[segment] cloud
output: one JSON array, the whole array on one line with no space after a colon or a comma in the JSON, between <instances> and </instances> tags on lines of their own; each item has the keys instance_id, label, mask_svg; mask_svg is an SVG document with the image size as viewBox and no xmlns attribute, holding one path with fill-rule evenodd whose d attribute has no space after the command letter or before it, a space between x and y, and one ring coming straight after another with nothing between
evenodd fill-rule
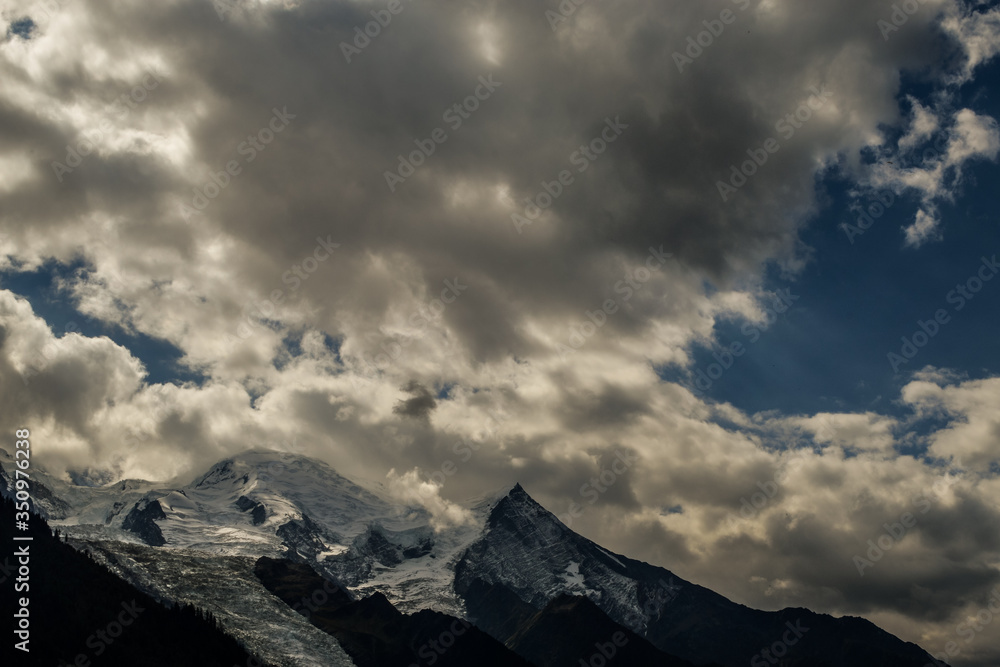
<instances>
[{"instance_id":1,"label":"cloud","mask_svg":"<svg viewBox=\"0 0 1000 667\"><path fill-rule=\"evenodd\" d=\"M990 466L993 380L967 381L928 370L903 388L902 401L918 415L945 416L947 425L925 436L930 458L903 453L922 439L876 411L751 416L660 379L656 367L691 368L693 344L711 344L722 321L765 319L767 266L791 280L811 261L799 234L818 209L816 178L833 173L864 187L910 191L921 203L907 232L914 246L944 233L934 206L955 196L974 161L997 159L1000 135L994 118L949 105L955 85L996 54L990 38L996 9L972 15L948 0L929 0L888 43L875 28L886 9L861 0L699 4L679 2L586 3L554 32L537 2L483 0L461 6L414 2L348 64L342 48L371 17L368 5L343 2L251 3L220 18L209 1L32 4L14 0L9 15L33 18L32 37L0 44L0 235L0 268L17 273L55 262L79 268L59 285L81 314L168 341L206 378L204 385L150 385L138 358L106 338L54 334L25 301L0 291L0 382L8 431L32 419L48 444L38 460L58 471L92 469L157 479L196 474L218 459L249 447L295 447L351 476L389 480L400 495L427 508L440 524L466 520L456 501L519 480L558 514L623 450L639 461L592 504L573 528L631 556L645 557L748 603L772 607L801 604L839 613L887 614L910 640L942 631L996 575L997 482ZM861 580L851 558L927 489L943 478L960 480L925 514L918 531ZM739 20L679 74L674 57L726 6ZM770 139L781 145L725 202L717 190ZM926 71L933 95L900 103L901 78ZM751 496L775 488L752 518L729 522ZM390 192L384 174L418 162L412 174ZM510 216L530 212L539 214L519 235ZM830 93L823 104L807 105L820 88ZM499 83L486 99L481 76ZM612 143L608 123L626 125Z\"/></svg>"},{"instance_id":2,"label":"cloud","mask_svg":"<svg viewBox=\"0 0 1000 667\"><path fill-rule=\"evenodd\" d=\"M898 146L901 151L909 151L925 140L931 137L940 127L940 120L932 110L922 105L914 97L907 97L911 106L913 115L906 133L898 142Z\"/></svg>"},{"instance_id":3,"label":"cloud","mask_svg":"<svg viewBox=\"0 0 1000 667\"><path fill-rule=\"evenodd\" d=\"M90 338L71 332L57 338L45 323L33 313L29 304L6 290L0 290L0 341L5 369L3 385L10 410L5 411L7 425L15 429L13 420L39 420L57 428L65 427L77 438L88 438L95 420L119 402L126 401L141 387L145 371L141 363L126 350L106 338Z\"/></svg>"},{"instance_id":4,"label":"cloud","mask_svg":"<svg viewBox=\"0 0 1000 667\"><path fill-rule=\"evenodd\" d=\"M399 475L394 468L387 472L388 488L393 497L404 503L411 503L425 508L431 514L431 524L435 530L441 530L453 526L473 523L474 517L470 511L457 504L443 499L439 494L439 487L431 482L423 481L420 476L420 471L416 469Z\"/></svg>"},{"instance_id":5,"label":"cloud","mask_svg":"<svg viewBox=\"0 0 1000 667\"><path fill-rule=\"evenodd\" d=\"M979 472L995 472L997 454L1000 449L1000 418L995 413L995 401L1000 394L1000 381L996 377L980 380L968 380L950 384L939 384L935 379L918 379L906 385L903 389L902 399L920 414L940 414L947 418L948 425L934 433L930 439L930 452L947 460L960 461L962 465Z\"/></svg>"},{"instance_id":6,"label":"cloud","mask_svg":"<svg viewBox=\"0 0 1000 667\"><path fill-rule=\"evenodd\" d=\"M881 452L891 454L895 441L893 430L896 426L896 420L872 413L858 414L842 414L821 413L805 418L789 418L788 423L809 433L817 444L830 444L847 449Z\"/></svg>"},{"instance_id":7,"label":"cloud","mask_svg":"<svg viewBox=\"0 0 1000 667\"><path fill-rule=\"evenodd\" d=\"M905 245L909 247L918 248L926 242L935 239L940 239L940 221L937 216L936 212L928 213L922 209L917 212L914 223L908 227L904 229L905 237Z\"/></svg>"},{"instance_id":8,"label":"cloud","mask_svg":"<svg viewBox=\"0 0 1000 667\"><path fill-rule=\"evenodd\" d=\"M865 183L868 188L876 190L889 189L898 194L909 191L914 193L921 199L921 207L917 212L913 223L904 229L906 246L916 248L931 240L940 240L943 236L936 205L940 201L953 201L964 182L964 176L971 163L977 160L995 161L1000 153L1000 127L994 118L978 114L970 109L962 109L951 114L946 127L940 130L939 117L912 100L913 114L907 130L897 143L896 149L883 150L885 159L872 166Z\"/></svg>"},{"instance_id":9,"label":"cloud","mask_svg":"<svg viewBox=\"0 0 1000 667\"><path fill-rule=\"evenodd\" d=\"M992 59L1000 50L1000 9L994 7L978 12L978 7L955 5L942 22L942 29L962 45L966 57L964 65L960 73L953 75L953 82L963 83L971 79L973 71L980 65ZM976 4L980 7L987 3L981 1Z\"/></svg>"},{"instance_id":10,"label":"cloud","mask_svg":"<svg viewBox=\"0 0 1000 667\"><path fill-rule=\"evenodd\" d=\"M403 391L412 394L412 398L398 401L393 408L393 413L408 417L426 420L437 405L434 395L425 387L416 381L411 381L399 389Z\"/></svg>"}]
</instances>

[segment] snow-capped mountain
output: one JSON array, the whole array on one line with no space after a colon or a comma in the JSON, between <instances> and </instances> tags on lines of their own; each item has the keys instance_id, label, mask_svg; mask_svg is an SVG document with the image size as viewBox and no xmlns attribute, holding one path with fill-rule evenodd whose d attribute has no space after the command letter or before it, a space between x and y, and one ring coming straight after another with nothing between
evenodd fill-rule
<instances>
[{"instance_id":1,"label":"snow-capped mountain","mask_svg":"<svg viewBox=\"0 0 1000 667\"><path fill-rule=\"evenodd\" d=\"M668 570L612 553L569 529L535 501L518 484L492 508L481 537L469 546L456 565L455 586L466 605L467 612L487 632L505 634L511 612L522 616L545 608L552 600L567 594L589 599L612 620L647 640L664 653L701 664L746 665L764 648L784 637L792 627L803 635L796 638L797 652L814 660L807 665L910 665L924 667L928 655L917 646L898 640L864 619L849 617L839 619L805 609L786 609L776 612L758 611L733 602L702 586L685 581Z\"/></svg>"},{"instance_id":2,"label":"snow-capped mountain","mask_svg":"<svg viewBox=\"0 0 1000 667\"><path fill-rule=\"evenodd\" d=\"M288 636L273 620L274 604L240 604L230 589L235 585L260 601L267 597L253 573L253 562L260 557L283 558L305 564L349 590L356 600L379 593L405 614L428 609L469 621L502 643L537 620L552 601L568 595L587 599L609 619L672 657L698 664L742 665L792 627L807 629L793 651L805 659L820 658L828 665L923 665L930 659L920 647L900 641L863 619L830 617L799 608L767 613L747 608L661 568L612 553L568 529L518 485L467 503L472 522L436 531L426 510L397 504L375 486L364 487L339 475L327 464L305 457L255 450L219 462L191 483L171 489L131 479L102 487L78 487L36 472L33 494L51 523L134 585L157 597L208 606L231 632L262 653L270 637ZM326 646L322 655L309 656L305 639L288 649L298 657L288 664L344 664L345 657ZM9 496L9 479L0 470L0 484ZM10 458L0 454L0 464L9 470Z\"/></svg>"}]
</instances>

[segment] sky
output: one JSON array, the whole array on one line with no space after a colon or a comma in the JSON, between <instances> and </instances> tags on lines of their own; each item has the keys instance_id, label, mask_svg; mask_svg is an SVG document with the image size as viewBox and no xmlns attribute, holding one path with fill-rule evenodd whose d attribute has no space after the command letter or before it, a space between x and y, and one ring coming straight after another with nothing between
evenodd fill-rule
<instances>
[{"instance_id":1,"label":"sky","mask_svg":"<svg viewBox=\"0 0 1000 667\"><path fill-rule=\"evenodd\" d=\"M0 415L3 432L30 427L38 463L70 479L192 479L214 461L256 446L320 457L346 476L381 481L400 497L424 503L443 522L462 520L455 502L516 482L574 529L610 549L660 565L750 606L862 615L888 630L960 666L1000 664L1000 636L981 614L1000 585L1000 371L997 346L1000 235L994 186L1000 173L1000 7L976 0L735 0L509 1L169 0L160 3L6 0L0 14ZM635 461L626 474L599 480L619 455Z\"/></svg>"}]
</instances>

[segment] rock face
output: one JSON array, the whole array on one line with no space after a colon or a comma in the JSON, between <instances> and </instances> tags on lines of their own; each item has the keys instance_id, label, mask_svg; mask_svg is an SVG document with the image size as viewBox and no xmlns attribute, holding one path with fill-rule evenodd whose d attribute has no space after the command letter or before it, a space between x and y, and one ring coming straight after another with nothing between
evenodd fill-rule
<instances>
[{"instance_id":1,"label":"rock face","mask_svg":"<svg viewBox=\"0 0 1000 667\"><path fill-rule=\"evenodd\" d=\"M362 533L354 538L349 548L343 553L329 557L323 563L325 570L351 585L359 585L368 582L377 570L388 568L395 568L405 561L432 555L434 547L433 533L430 529L423 527L405 531L390 531L378 523L373 523Z\"/></svg>"},{"instance_id":2,"label":"rock face","mask_svg":"<svg viewBox=\"0 0 1000 667\"><path fill-rule=\"evenodd\" d=\"M282 544L286 546L290 552L308 560L315 560L319 554L325 551L327 542L334 542L339 539L310 519L308 515L304 514L300 518L291 519L277 528L274 534L282 540Z\"/></svg>"},{"instance_id":3,"label":"rock face","mask_svg":"<svg viewBox=\"0 0 1000 667\"><path fill-rule=\"evenodd\" d=\"M155 520L167 518L158 500L143 500L136 504L123 521L122 528L135 534L147 544L151 546L163 546L166 542L160 528Z\"/></svg>"},{"instance_id":4,"label":"rock face","mask_svg":"<svg viewBox=\"0 0 1000 667\"><path fill-rule=\"evenodd\" d=\"M416 664L438 665L442 667L463 667L473 664L484 667L532 667L529 663L488 635L461 619L427 610L411 615L402 614L380 592L355 602L343 593L340 585L325 579L305 564L262 558L255 565L254 572L268 589L305 616L316 626L336 637L358 667L409 667Z\"/></svg>"},{"instance_id":5,"label":"rock face","mask_svg":"<svg viewBox=\"0 0 1000 667\"><path fill-rule=\"evenodd\" d=\"M260 502L256 502L250 499L246 496L241 495L236 501L236 505L241 511L248 512L252 518L253 525L258 526L264 523L267 516L266 507Z\"/></svg>"}]
</instances>

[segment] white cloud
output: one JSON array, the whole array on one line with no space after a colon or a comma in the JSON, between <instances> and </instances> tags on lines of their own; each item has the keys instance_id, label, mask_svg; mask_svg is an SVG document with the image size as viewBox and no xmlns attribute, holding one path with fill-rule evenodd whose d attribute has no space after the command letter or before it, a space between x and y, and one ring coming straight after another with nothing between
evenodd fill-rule
<instances>
[{"instance_id":1,"label":"white cloud","mask_svg":"<svg viewBox=\"0 0 1000 667\"><path fill-rule=\"evenodd\" d=\"M898 143L897 150L884 150L885 159L873 166L863 184L874 190L889 189L897 193L913 191L920 197L922 203L912 224L904 228L905 244L910 247L918 247L929 241L942 239L942 229L936 206L939 201L953 201L964 182L964 177L971 161L982 160L995 161L1000 153L1000 127L994 118L977 114L969 109L962 109L952 114L947 127L936 132L937 138L927 146L938 127L938 121L930 111L914 103L914 112L907 131Z\"/></svg>"},{"instance_id":2,"label":"white cloud","mask_svg":"<svg viewBox=\"0 0 1000 667\"><path fill-rule=\"evenodd\" d=\"M1000 50L1000 10L996 7L980 10L986 2L980 0L974 8L964 5L955 5L942 22L942 29L959 43L965 52L966 60L961 72L953 75L952 80L956 83L963 83L971 79L974 70L980 65L992 59Z\"/></svg>"},{"instance_id":3,"label":"white cloud","mask_svg":"<svg viewBox=\"0 0 1000 667\"><path fill-rule=\"evenodd\" d=\"M898 144L900 151L906 151L911 149L921 142L932 136L938 129L940 125L937 115L930 109L922 105L914 97L907 97L912 109L913 116L906 134L899 140Z\"/></svg>"},{"instance_id":4,"label":"white cloud","mask_svg":"<svg viewBox=\"0 0 1000 667\"><path fill-rule=\"evenodd\" d=\"M817 443L834 445L846 449L880 452L891 455L895 441L893 430L896 425L895 420L871 413L859 414L842 414L820 413L809 417L789 418L789 423L802 429L809 433Z\"/></svg>"},{"instance_id":5,"label":"white cloud","mask_svg":"<svg viewBox=\"0 0 1000 667\"><path fill-rule=\"evenodd\" d=\"M430 513L432 526L437 530L457 525L471 524L474 518L471 512L456 504L441 498L439 486L422 478L419 469L410 470L402 474L397 474L394 468L387 473L388 489L393 496L401 502L424 507Z\"/></svg>"},{"instance_id":6,"label":"white cloud","mask_svg":"<svg viewBox=\"0 0 1000 667\"><path fill-rule=\"evenodd\" d=\"M949 425L931 435L930 453L945 459L959 461L965 466L982 473L989 472L1000 458L1000 416L996 412L997 401L1000 396L1000 379L990 378L982 380L971 380L952 385L941 385L934 381L917 380L906 385L903 390L903 400L921 414L942 414L948 418Z\"/></svg>"},{"instance_id":7,"label":"white cloud","mask_svg":"<svg viewBox=\"0 0 1000 667\"><path fill-rule=\"evenodd\" d=\"M422 504L442 524L468 518L455 502L517 479L559 514L620 447L641 460L574 526L619 551L656 561L744 601L771 606L803 604L846 613L905 613L907 639L946 623L913 614L916 607L950 610L996 566L997 546L970 525L994 526L998 495L989 468L993 380L955 386L929 370L905 388L903 399L917 411L946 414L951 424L931 436L931 454L971 466L920 534L861 586L849 560L855 549L948 471L896 450L911 442L890 418L876 413L750 416L729 405L713 405L656 376L654 365L688 365L693 342L709 342L721 319L764 320L761 268L774 261L791 278L810 261L797 233L816 210L815 175L835 163L857 174L864 147L919 160L910 166L880 164L862 185L917 193L922 205L906 235L916 245L942 233L934 205L954 195L971 160L997 159L1000 142L996 121L972 111L912 102L899 144L889 148L882 129L900 123L900 72L941 66L925 45L940 25L934 10L954 3L929 1L887 48L873 29L885 8L863 1L763 2L678 77L671 54L710 16L695 2L638 2L628 9L594 2L554 36L538 6L477 2L460 12L436 3L412 4L387 33L348 66L336 44L368 17L364 6L341 2L263 3L221 22L204 0L166 3L68 4L30 40L0 45L3 109L4 171L20 173L0 189L1 267L31 269L52 261L85 266L62 284L87 316L168 341L209 378L204 386L147 386L141 362L109 339L54 335L25 302L0 292L0 390L12 406L0 419L11 429L35 419L47 445L38 459L55 468L99 467L143 477L189 475L240 449L290 442L353 477L388 478L400 496ZM474 92L478 77L493 72L503 84L395 194L388 191L382 174L444 122L441 112ZM832 95L734 198L723 203L712 187L808 98L811 86L826 86ZM630 127L521 235L509 219L572 164L569 157L618 114ZM59 182L51 167L81 135L107 116L114 99L134 87L147 64L163 73L163 82L106 133L98 149ZM950 13L945 25L968 57L941 79L962 78L995 54L992 18ZM185 219L179 207L233 159L242 169L200 215ZM419 420L392 412L410 381L449 393ZM276 105L297 117L250 162L238 147L266 123ZM725 520L780 472L788 474L756 518L733 525ZM878 576L895 568L933 592L918 604ZM613 309L574 354L558 351L611 300ZM330 238L342 248L303 278L318 238ZM444 281L458 279L469 289L435 314ZM652 246L674 257L636 284ZM448 461L461 468L442 485L426 481ZM24 390L22 376L37 361L38 373ZM924 159L927 142L941 145Z\"/></svg>"},{"instance_id":8,"label":"white cloud","mask_svg":"<svg viewBox=\"0 0 1000 667\"><path fill-rule=\"evenodd\" d=\"M914 223L904 229L905 239L905 245L909 247L917 248L930 240L940 238L940 221L935 211L929 213L922 209L917 212Z\"/></svg>"}]
</instances>

